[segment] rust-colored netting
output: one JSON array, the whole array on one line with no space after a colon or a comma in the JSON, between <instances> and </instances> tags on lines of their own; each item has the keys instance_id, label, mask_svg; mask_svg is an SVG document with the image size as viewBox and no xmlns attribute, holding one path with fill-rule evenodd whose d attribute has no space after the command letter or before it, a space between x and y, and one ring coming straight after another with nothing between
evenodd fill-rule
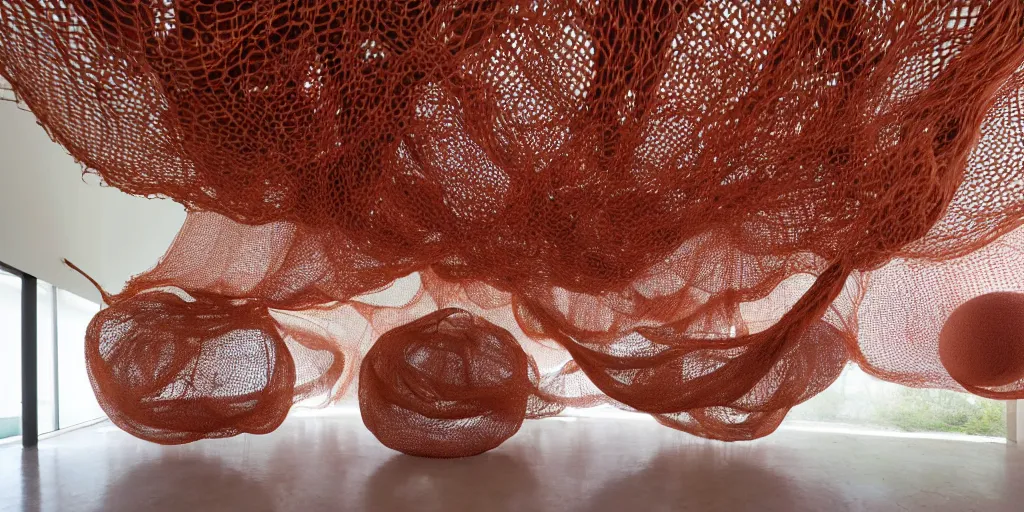
<instances>
[{"instance_id":1,"label":"rust-colored netting","mask_svg":"<svg viewBox=\"0 0 1024 512\"><path fill-rule=\"evenodd\" d=\"M714 439L749 439L772 433L791 407L826 388L850 360L877 377L909 385L964 390L994 398L1024 398L1024 351L1020 344L1024 259L1024 4L1020 0L808 1L445 0L409 1L7 0L0 5L0 73L55 140L107 183L131 194L169 196L191 210L182 232L161 262L112 297L89 331L89 368L100 401L116 423L140 437L166 443L273 429L292 404L340 400L357 385L365 423L386 445L430 457L467 455L491 448L515 432L522 421L574 407L610 404L651 414L665 425Z\"/></svg>"},{"instance_id":2,"label":"rust-colored netting","mask_svg":"<svg viewBox=\"0 0 1024 512\"><path fill-rule=\"evenodd\" d=\"M463 310L446 308L389 331L380 337L366 355L360 368L359 404L365 426L386 446L413 455L458 457L478 454L496 447L519 430L526 415L529 399L536 389L530 377L537 374L534 364L509 332Z\"/></svg>"},{"instance_id":3,"label":"rust-colored netting","mask_svg":"<svg viewBox=\"0 0 1024 512\"><path fill-rule=\"evenodd\" d=\"M130 433L171 443L182 443L209 437L225 437L243 433L266 433L274 430L284 419L292 404L296 374L293 358L266 310L250 305L236 306L199 297L186 299L165 291L153 291L116 301L96 315L87 332L86 352L88 368L99 400L114 422Z\"/></svg>"}]
</instances>

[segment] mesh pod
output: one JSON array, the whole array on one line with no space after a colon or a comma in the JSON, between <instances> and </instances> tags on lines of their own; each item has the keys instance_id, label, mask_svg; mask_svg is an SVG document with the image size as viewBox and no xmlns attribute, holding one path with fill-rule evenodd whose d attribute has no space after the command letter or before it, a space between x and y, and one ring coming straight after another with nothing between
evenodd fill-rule
<instances>
[{"instance_id":1,"label":"mesh pod","mask_svg":"<svg viewBox=\"0 0 1024 512\"><path fill-rule=\"evenodd\" d=\"M431 457L458 457L474 455L496 447L518 431L526 415L528 402L535 389L531 376L536 374L532 361L508 332L463 310L452 308L440 310L389 331L379 338L363 360L359 384L359 403L364 424L384 445L407 454Z\"/></svg>"},{"instance_id":2,"label":"mesh pod","mask_svg":"<svg viewBox=\"0 0 1024 512\"><path fill-rule=\"evenodd\" d=\"M115 424L136 437L163 444L179 444L206 438L228 437L242 433L264 434L272 431L283 422L292 404L297 371L291 354L266 309L250 304L236 305L201 295L189 301L171 292L153 291L117 300L91 320L86 337L86 358L89 374L100 405Z\"/></svg>"}]
</instances>

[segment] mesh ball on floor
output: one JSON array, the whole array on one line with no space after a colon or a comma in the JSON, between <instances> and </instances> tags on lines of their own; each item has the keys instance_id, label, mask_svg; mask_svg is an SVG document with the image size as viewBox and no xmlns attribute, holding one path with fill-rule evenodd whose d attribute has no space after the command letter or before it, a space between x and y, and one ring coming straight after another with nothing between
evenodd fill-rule
<instances>
[{"instance_id":1,"label":"mesh ball on floor","mask_svg":"<svg viewBox=\"0 0 1024 512\"><path fill-rule=\"evenodd\" d=\"M437 311L406 325L395 328L381 336L363 360L359 384L359 405L364 424L384 445L406 454L441 458L470 456L495 448L518 431L524 419L533 386L530 379L528 357L513 337L505 330L462 310L452 308Z\"/></svg>"}]
</instances>

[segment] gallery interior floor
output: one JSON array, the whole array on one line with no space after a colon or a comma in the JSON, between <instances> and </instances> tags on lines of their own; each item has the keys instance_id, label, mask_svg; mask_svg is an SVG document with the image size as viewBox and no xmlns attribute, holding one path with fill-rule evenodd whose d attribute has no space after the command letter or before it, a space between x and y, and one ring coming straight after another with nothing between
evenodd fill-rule
<instances>
[{"instance_id":1,"label":"gallery interior floor","mask_svg":"<svg viewBox=\"0 0 1024 512\"><path fill-rule=\"evenodd\" d=\"M379 445L355 415L299 415L291 417L277 432L166 448L134 439L107 422L42 440L37 449L24 450L17 444L0 445L0 509L33 511L317 511L321 510L426 511L568 510L591 511L761 510L882 511L935 510L968 511L1024 510L1024 448L1003 444L868 436L783 429L768 438L748 443L724 443L701 440L644 420L585 418L552 419L528 422L518 434L496 450L465 460L433 460L404 456Z\"/></svg>"}]
</instances>

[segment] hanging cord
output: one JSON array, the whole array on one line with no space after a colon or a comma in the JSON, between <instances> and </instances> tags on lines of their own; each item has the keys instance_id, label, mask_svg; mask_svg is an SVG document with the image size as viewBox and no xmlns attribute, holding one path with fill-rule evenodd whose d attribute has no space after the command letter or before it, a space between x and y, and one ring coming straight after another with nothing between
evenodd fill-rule
<instances>
[{"instance_id":1,"label":"hanging cord","mask_svg":"<svg viewBox=\"0 0 1024 512\"><path fill-rule=\"evenodd\" d=\"M113 296L104 290L98 282L77 266L65 258L63 259L63 263L87 279L98 291L104 304L108 305L112 304Z\"/></svg>"}]
</instances>

